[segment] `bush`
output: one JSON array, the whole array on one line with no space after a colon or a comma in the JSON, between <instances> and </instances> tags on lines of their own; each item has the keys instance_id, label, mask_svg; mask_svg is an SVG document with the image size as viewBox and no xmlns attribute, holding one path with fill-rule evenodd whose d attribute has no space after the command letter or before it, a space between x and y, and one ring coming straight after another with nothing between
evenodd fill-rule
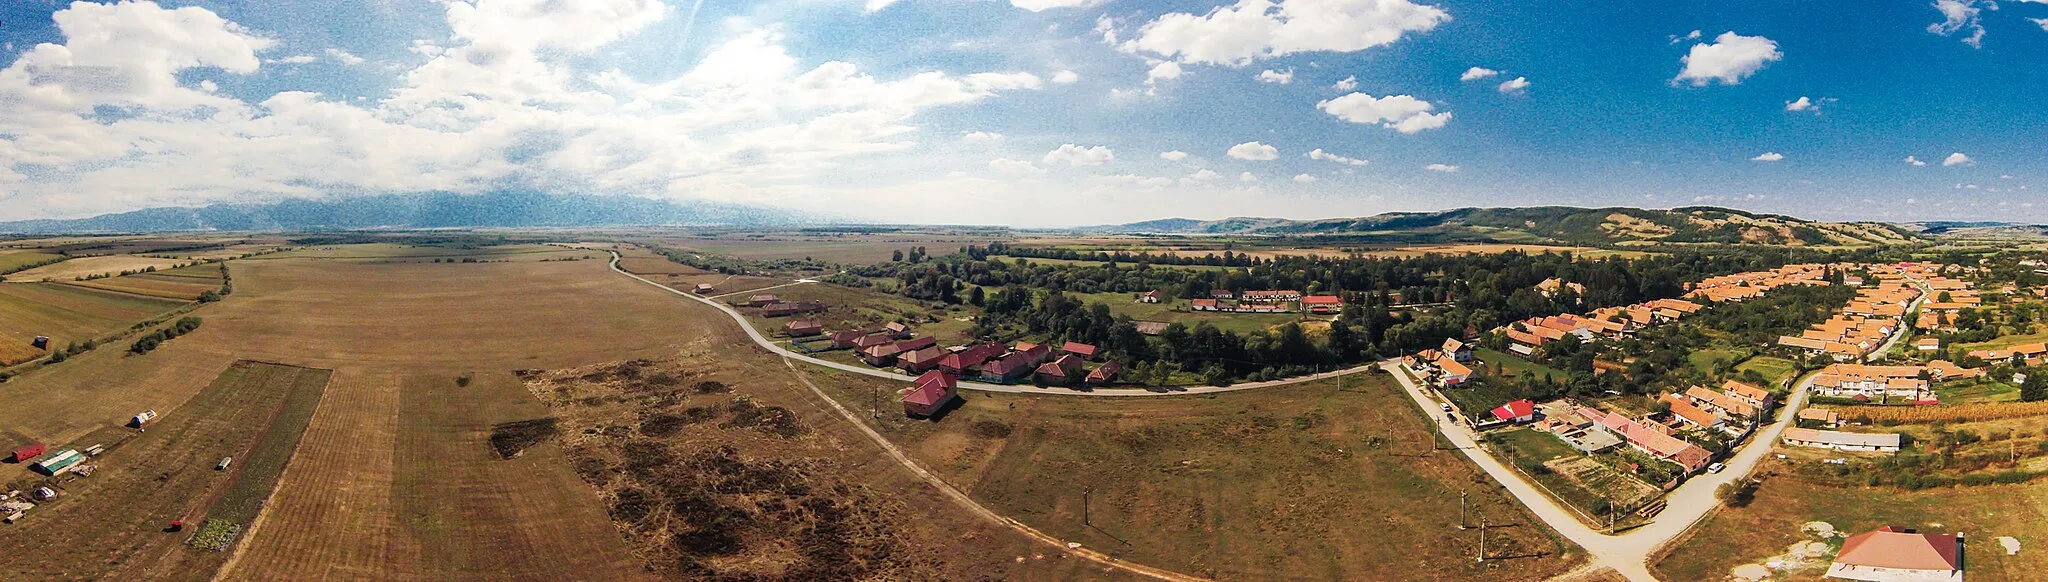
<instances>
[{"instance_id":1,"label":"bush","mask_svg":"<svg viewBox=\"0 0 2048 582\"><path fill-rule=\"evenodd\" d=\"M1744 507L1754 500L1755 493L1761 482L1752 478L1744 478L1721 485L1716 491L1716 497L1728 506L1737 508Z\"/></svg>"},{"instance_id":2,"label":"bush","mask_svg":"<svg viewBox=\"0 0 2048 582\"><path fill-rule=\"evenodd\" d=\"M1013 426L1007 423L989 420L980 420L972 423L969 428L971 435L977 438L988 439L997 439L1006 438L1013 432Z\"/></svg>"}]
</instances>

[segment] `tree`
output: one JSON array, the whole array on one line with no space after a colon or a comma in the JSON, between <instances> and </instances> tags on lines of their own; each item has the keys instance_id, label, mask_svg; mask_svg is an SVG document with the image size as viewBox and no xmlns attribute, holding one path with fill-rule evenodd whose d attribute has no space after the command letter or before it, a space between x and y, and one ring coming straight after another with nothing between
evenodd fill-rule
<instances>
[{"instance_id":1,"label":"tree","mask_svg":"<svg viewBox=\"0 0 2048 582\"><path fill-rule=\"evenodd\" d=\"M2028 402L2048 400L2048 370L2044 370L2029 374L2020 389L2020 400Z\"/></svg>"}]
</instances>

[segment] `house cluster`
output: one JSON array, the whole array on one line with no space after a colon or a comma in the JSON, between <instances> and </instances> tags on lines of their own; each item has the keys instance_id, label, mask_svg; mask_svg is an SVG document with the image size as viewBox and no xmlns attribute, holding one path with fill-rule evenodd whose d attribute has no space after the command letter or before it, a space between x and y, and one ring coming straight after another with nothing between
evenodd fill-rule
<instances>
[{"instance_id":1,"label":"house cluster","mask_svg":"<svg viewBox=\"0 0 2048 582\"><path fill-rule=\"evenodd\" d=\"M1682 422L1706 430L1717 430L1733 434L1739 434L1761 418L1772 402L1772 395L1764 389L1733 380L1724 382L1719 391L1702 386L1693 386L1683 393L1666 394L1663 398L1673 416Z\"/></svg>"},{"instance_id":2,"label":"house cluster","mask_svg":"<svg viewBox=\"0 0 2048 582\"><path fill-rule=\"evenodd\" d=\"M1554 277L1546 279L1534 286L1535 290L1545 298L1553 297L1565 289L1570 289L1575 295L1584 296L1585 288L1582 284L1574 282L1567 282L1562 279Z\"/></svg>"},{"instance_id":3,"label":"house cluster","mask_svg":"<svg viewBox=\"0 0 2048 582\"><path fill-rule=\"evenodd\" d=\"M1403 366L1430 384L1443 388L1455 387L1469 380L1473 372L1465 363L1472 360L1472 346L1455 338L1447 338L1439 349L1426 349L1402 358Z\"/></svg>"},{"instance_id":4,"label":"house cluster","mask_svg":"<svg viewBox=\"0 0 2048 582\"><path fill-rule=\"evenodd\" d=\"M1903 317L1922 292L1901 278L1873 272L1880 278L1877 286L1860 289L1857 296L1831 317L1796 336L1781 336L1777 344L1803 350L1809 354L1826 354L1838 361L1863 361L1874 356L1899 329Z\"/></svg>"},{"instance_id":5,"label":"house cluster","mask_svg":"<svg viewBox=\"0 0 2048 582\"><path fill-rule=\"evenodd\" d=\"M1785 265L1771 270L1747 272L1708 278L1692 285L1687 297L1715 302L1737 302L1761 296L1773 289L1787 285L1827 284L1826 276L1827 267L1820 264Z\"/></svg>"},{"instance_id":6,"label":"house cluster","mask_svg":"<svg viewBox=\"0 0 2048 582\"><path fill-rule=\"evenodd\" d=\"M1336 295L1306 295L1296 290L1247 290L1240 293L1227 289L1210 290L1208 298L1191 299L1190 310L1197 311L1239 313L1289 313L1298 310L1319 314L1334 313L1342 309L1342 299ZM1141 296L1143 302L1146 296Z\"/></svg>"},{"instance_id":7,"label":"house cluster","mask_svg":"<svg viewBox=\"0 0 2048 582\"><path fill-rule=\"evenodd\" d=\"M742 301L734 302L737 306L761 309L761 314L765 317L783 317L825 311L829 308L824 303L792 301L784 300L773 294L753 294Z\"/></svg>"},{"instance_id":8,"label":"house cluster","mask_svg":"<svg viewBox=\"0 0 2048 582\"><path fill-rule=\"evenodd\" d=\"M1591 342L1603 338L1616 338L1623 337L1645 327L1675 320L1697 312L1703 305L1688 301L1672 299L1661 299L1628 306L1603 308L1586 315L1564 314L1545 317L1534 317L1507 325L1497 330L1510 340L1509 351L1528 357L1546 342L1559 340L1568 335L1577 336L1581 342Z\"/></svg>"},{"instance_id":9,"label":"house cluster","mask_svg":"<svg viewBox=\"0 0 2048 582\"><path fill-rule=\"evenodd\" d=\"M1580 406L1575 413L1587 423L1578 431L1604 430L1616 435L1631 447L1654 457L1671 462L1682 467L1688 475L1706 467L1712 459L1712 453L1675 435L1676 429L1671 423L1655 421L1648 418L1634 419L1616 412L1603 412L1593 408Z\"/></svg>"},{"instance_id":10,"label":"house cluster","mask_svg":"<svg viewBox=\"0 0 2048 582\"><path fill-rule=\"evenodd\" d=\"M2041 342L2025 343L2001 349L1983 349L1970 351L1967 355L1989 362L2004 362L2018 360L2030 367L2048 363L2048 345Z\"/></svg>"},{"instance_id":11,"label":"house cluster","mask_svg":"<svg viewBox=\"0 0 2048 582\"><path fill-rule=\"evenodd\" d=\"M1897 452L1901 450L1903 442L1902 435L1895 433L1856 433L1793 427L1785 429L1781 438L1786 445L1822 448L1843 451L1886 452Z\"/></svg>"},{"instance_id":12,"label":"house cluster","mask_svg":"<svg viewBox=\"0 0 2048 582\"><path fill-rule=\"evenodd\" d=\"M1919 279L1934 297L1922 304L1920 313L1914 324L1915 329L1926 332L1956 331L1962 310L1982 307L1982 297L1966 282L1929 273Z\"/></svg>"},{"instance_id":13,"label":"house cluster","mask_svg":"<svg viewBox=\"0 0 2048 582\"><path fill-rule=\"evenodd\" d=\"M1827 366L1814 378L1812 386L1815 395L1840 398L1852 398L1860 400L1905 401L1921 404L1935 404L1938 399L1931 385L1932 381L1975 377L1984 375L1984 370L1962 368L1946 361L1935 361L1926 366L1887 366L1838 363Z\"/></svg>"}]
</instances>

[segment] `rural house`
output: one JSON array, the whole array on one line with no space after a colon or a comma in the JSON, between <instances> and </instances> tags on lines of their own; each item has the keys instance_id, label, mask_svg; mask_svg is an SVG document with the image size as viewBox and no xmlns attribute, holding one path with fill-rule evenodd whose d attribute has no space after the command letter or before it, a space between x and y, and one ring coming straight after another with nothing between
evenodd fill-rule
<instances>
[{"instance_id":1,"label":"rural house","mask_svg":"<svg viewBox=\"0 0 2048 582\"><path fill-rule=\"evenodd\" d=\"M1082 359L1071 354L1066 354L1042 365L1037 368L1035 378L1037 382L1049 385L1065 385L1081 378L1080 372L1083 366Z\"/></svg>"},{"instance_id":2,"label":"rural house","mask_svg":"<svg viewBox=\"0 0 2048 582\"><path fill-rule=\"evenodd\" d=\"M1857 433L1799 428L1786 428L1782 436L1784 443L1788 445L1822 448L1843 451L1884 452L1898 452L1902 447L1902 436L1896 433Z\"/></svg>"},{"instance_id":3,"label":"rural house","mask_svg":"<svg viewBox=\"0 0 2048 582\"><path fill-rule=\"evenodd\" d=\"M822 324L819 320L813 319L801 319L790 321L784 325L784 333L790 337L805 337L817 335L822 332Z\"/></svg>"},{"instance_id":4,"label":"rural house","mask_svg":"<svg viewBox=\"0 0 2048 582\"><path fill-rule=\"evenodd\" d=\"M885 334L864 334L852 341L852 346L862 350L879 345L894 343L895 339Z\"/></svg>"},{"instance_id":5,"label":"rural house","mask_svg":"<svg viewBox=\"0 0 2048 582\"><path fill-rule=\"evenodd\" d=\"M1472 346L1455 338L1446 338L1440 349L1442 353L1457 362L1469 362L1472 358Z\"/></svg>"},{"instance_id":6,"label":"rural house","mask_svg":"<svg viewBox=\"0 0 2048 582\"><path fill-rule=\"evenodd\" d=\"M781 302L777 296L773 294L757 294L748 296L746 300L739 304L746 307L761 307L776 303Z\"/></svg>"},{"instance_id":7,"label":"rural house","mask_svg":"<svg viewBox=\"0 0 2048 582\"><path fill-rule=\"evenodd\" d=\"M1662 399L1664 403L1668 405L1672 415L1685 422L1703 429L1711 430L1720 428L1724 422L1719 416L1696 406L1682 396L1674 393L1665 395Z\"/></svg>"},{"instance_id":8,"label":"rural house","mask_svg":"<svg viewBox=\"0 0 2048 582\"><path fill-rule=\"evenodd\" d=\"M694 292L698 294L709 294L715 292L715 287L710 284L697 284L694 289Z\"/></svg>"},{"instance_id":9,"label":"rural house","mask_svg":"<svg viewBox=\"0 0 2048 582\"><path fill-rule=\"evenodd\" d=\"M1219 301L1215 299L1193 299L1191 302L1191 309L1195 311L1220 311L1220 306Z\"/></svg>"},{"instance_id":10,"label":"rural house","mask_svg":"<svg viewBox=\"0 0 2048 582\"><path fill-rule=\"evenodd\" d=\"M1000 344L990 343L985 343L958 349L950 353L940 360L938 364L939 369L955 376L964 376L971 369L978 367L1003 353L1004 349Z\"/></svg>"},{"instance_id":11,"label":"rural house","mask_svg":"<svg viewBox=\"0 0 2048 582\"><path fill-rule=\"evenodd\" d=\"M1661 459L1670 461L1680 466L1689 474L1704 469L1711 459L1711 452L1614 412L1609 412L1601 420L1601 424L1609 430L1619 434L1634 448Z\"/></svg>"},{"instance_id":12,"label":"rural house","mask_svg":"<svg viewBox=\"0 0 2048 582\"><path fill-rule=\"evenodd\" d=\"M1491 414L1497 421L1519 424L1527 423L1534 420L1536 413L1536 406L1531 400L1521 399L1506 403L1492 410Z\"/></svg>"},{"instance_id":13,"label":"rural house","mask_svg":"<svg viewBox=\"0 0 2048 582\"><path fill-rule=\"evenodd\" d=\"M1085 360L1092 359L1096 356L1097 351L1097 347L1089 344L1084 344L1070 341L1064 343L1060 350L1062 353L1075 355Z\"/></svg>"},{"instance_id":14,"label":"rural house","mask_svg":"<svg viewBox=\"0 0 2048 582\"><path fill-rule=\"evenodd\" d=\"M1113 383L1123 367L1117 361L1109 361L1090 372L1085 379L1085 383L1090 386L1101 386Z\"/></svg>"},{"instance_id":15,"label":"rural house","mask_svg":"<svg viewBox=\"0 0 2048 582\"><path fill-rule=\"evenodd\" d=\"M1035 366L1047 360L1052 354L1049 346L1024 342L1017 342L1012 349L1015 352L1023 353L1028 357L1030 365Z\"/></svg>"},{"instance_id":16,"label":"rural house","mask_svg":"<svg viewBox=\"0 0 2048 582\"><path fill-rule=\"evenodd\" d=\"M979 378L987 382L1002 383L1014 381L1023 376L1034 369L1036 364L1028 354L1021 352L1012 352L1001 357L983 364Z\"/></svg>"},{"instance_id":17,"label":"rural house","mask_svg":"<svg viewBox=\"0 0 2048 582\"><path fill-rule=\"evenodd\" d=\"M1163 302L1165 299L1165 294L1157 290L1153 290L1142 293L1139 297L1139 301L1143 303L1150 303L1154 304Z\"/></svg>"},{"instance_id":18,"label":"rural house","mask_svg":"<svg viewBox=\"0 0 2048 582\"><path fill-rule=\"evenodd\" d=\"M1964 575L1963 566L1964 536L1960 534L1920 534L1911 529L1895 526L1885 526L1878 529L1849 537L1843 544L1825 575L1829 578L1882 582L1899 581L1962 582Z\"/></svg>"},{"instance_id":19,"label":"rural house","mask_svg":"<svg viewBox=\"0 0 2048 582\"><path fill-rule=\"evenodd\" d=\"M1312 295L1301 298L1302 309L1311 313L1322 314L1334 313L1342 309L1342 301L1337 295Z\"/></svg>"},{"instance_id":20,"label":"rural house","mask_svg":"<svg viewBox=\"0 0 2048 582\"><path fill-rule=\"evenodd\" d=\"M910 326L900 321L887 323L882 331L888 335L897 339L908 339L912 333Z\"/></svg>"},{"instance_id":21,"label":"rural house","mask_svg":"<svg viewBox=\"0 0 2048 582\"><path fill-rule=\"evenodd\" d=\"M921 373L934 368L946 357L951 354L944 349L935 345L931 345L922 348L902 352L898 355L897 366L907 372L912 373Z\"/></svg>"},{"instance_id":22,"label":"rural house","mask_svg":"<svg viewBox=\"0 0 2048 582\"><path fill-rule=\"evenodd\" d=\"M916 379L913 386L904 393L901 400L907 415L914 417L931 417L957 397L957 381L955 377L937 370L925 372Z\"/></svg>"},{"instance_id":23,"label":"rural house","mask_svg":"<svg viewBox=\"0 0 2048 582\"><path fill-rule=\"evenodd\" d=\"M867 346L857 346L857 342L864 337L868 337L867 331L859 330L843 330L834 332L829 335L832 349L842 349Z\"/></svg>"}]
</instances>

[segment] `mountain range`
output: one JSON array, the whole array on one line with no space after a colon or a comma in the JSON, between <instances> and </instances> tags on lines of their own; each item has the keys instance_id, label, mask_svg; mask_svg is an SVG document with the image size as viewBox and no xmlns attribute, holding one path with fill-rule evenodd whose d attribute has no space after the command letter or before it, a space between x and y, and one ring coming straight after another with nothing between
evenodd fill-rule
<instances>
[{"instance_id":1,"label":"mountain range","mask_svg":"<svg viewBox=\"0 0 2048 582\"><path fill-rule=\"evenodd\" d=\"M1242 217L1217 220L1165 219L1117 225L1088 227L1079 230L1092 233L1155 234L1327 235L1367 241L1402 242L1480 242L1644 245L1666 243L1698 243L1861 246L1916 241L1918 229L1878 222L1826 222L1715 207L1688 207L1668 209L1547 207L1465 208L1432 212L1396 212L1365 217L1306 220Z\"/></svg>"},{"instance_id":2,"label":"mountain range","mask_svg":"<svg viewBox=\"0 0 2048 582\"><path fill-rule=\"evenodd\" d=\"M21 234L102 233L146 233L192 231L304 231L391 228L653 226L665 225L760 227L816 222L821 219L800 212L757 206L691 200L671 201L625 196L559 195L522 191L501 191L471 195L441 192L320 199L292 199L269 203L237 203L195 207L156 208L78 219L53 219L0 222L0 233Z\"/></svg>"}]
</instances>

